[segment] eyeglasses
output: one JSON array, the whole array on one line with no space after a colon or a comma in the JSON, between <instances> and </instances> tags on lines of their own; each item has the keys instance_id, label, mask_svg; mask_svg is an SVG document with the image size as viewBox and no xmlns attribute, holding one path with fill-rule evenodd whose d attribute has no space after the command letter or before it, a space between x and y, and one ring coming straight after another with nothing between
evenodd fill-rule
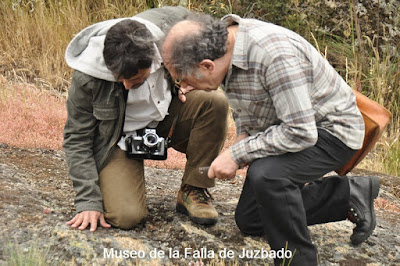
<instances>
[{"instance_id":1,"label":"eyeglasses","mask_svg":"<svg viewBox=\"0 0 400 266\"><path fill-rule=\"evenodd\" d=\"M174 80L175 87L180 88L181 86L181 79L174 79L173 82Z\"/></svg>"},{"instance_id":2,"label":"eyeglasses","mask_svg":"<svg viewBox=\"0 0 400 266\"><path fill-rule=\"evenodd\" d=\"M180 90L181 86L181 84L182 80L180 79L176 79L172 78L172 77L168 71L165 67L165 65L163 65L164 71L164 77L165 79L170 80L174 83L174 86L176 90Z\"/></svg>"}]
</instances>

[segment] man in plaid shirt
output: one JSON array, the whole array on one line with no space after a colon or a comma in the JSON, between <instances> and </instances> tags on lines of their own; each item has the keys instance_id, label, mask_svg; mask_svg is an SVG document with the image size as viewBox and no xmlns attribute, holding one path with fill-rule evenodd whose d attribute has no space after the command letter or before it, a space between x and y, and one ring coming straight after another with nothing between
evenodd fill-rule
<instances>
[{"instance_id":1,"label":"man in plaid shirt","mask_svg":"<svg viewBox=\"0 0 400 266\"><path fill-rule=\"evenodd\" d=\"M242 232L251 235L265 235L273 251L287 247L294 254L291 265L318 265L317 251L310 238L307 225L350 219L356 226L351 237L352 243L356 245L366 240L375 228L373 202L379 191L379 179L375 177L360 177L332 176L320 179L325 174L339 168L351 159L362 146L364 135L364 122L356 104L355 97L351 89L334 69L314 47L299 35L285 28L253 19L243 19L236 15L229 15L220 20L216 20L206 15L193 15L173 27L166 38L163 47L163 57L166 68L182 87L180 97L191 90L215 90L221 85L230 103L237 128L237 142L215 159L208 170L209 178L232 179L237 169L244 165L249 165L245 183L235 214L236 223ZM283 260L275 259L277 265Z\"/></svg>"}]
</instances>

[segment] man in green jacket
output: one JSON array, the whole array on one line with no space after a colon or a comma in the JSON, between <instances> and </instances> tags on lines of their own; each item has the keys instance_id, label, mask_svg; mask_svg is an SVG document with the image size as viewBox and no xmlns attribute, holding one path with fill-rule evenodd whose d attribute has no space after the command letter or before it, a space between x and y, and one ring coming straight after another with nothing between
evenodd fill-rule
<instances>
[{"instance_id":1,"label":"man in green jacket","mask_svg":"<svg viewBox=\"0 0 400 266\"><path fill-rule=\"evenodd\" d=\"M128 19L117 19L101 22L88 27L75 36L66 50L66 60L69 66L75 70L72 80L67 103L68 118L65 125L63 146L66 154L70 177L76 192L75 205L77 214L66 224L82 230L90 226L90 231L95 231L98 223L106 229L112 226L124 229L130 229L142 220L147 215L143 160L128 158L126 152L129 148L125 139L141 136L145 128L155 130L158 136L166 138L176 117L174 129L169 146L187 154L187 162L177 200L177 210L188 215L192 221L202 224L213 224L217 221L218 213L212 205L207 188L214 186L215 182L199 171L199 167L209 166L220 151L225 140L228 105L222 92L199 92L186 96L173 94L174 85L165 71L156 43L164 35L163 30L188 14L188 10L181 7L165 7L148 10Z\"/></svg>"}]
</instances>

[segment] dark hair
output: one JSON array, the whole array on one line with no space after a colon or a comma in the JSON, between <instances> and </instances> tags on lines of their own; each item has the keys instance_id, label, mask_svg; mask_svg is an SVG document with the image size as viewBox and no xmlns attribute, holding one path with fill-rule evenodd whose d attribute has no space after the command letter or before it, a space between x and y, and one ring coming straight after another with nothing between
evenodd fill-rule
<instances>
[{"instance_id":1,"label":"dark hair","mask_svg":"<svg viewBox=\"0 0 400 266\"><path fill-rule=\"evenodd\" d=\"M196 73L197 66L202 60L207 59L214 60L224 56L227 51L227 44L228 32L226 23L218 19L215 19L209 15L192 13L184 21L189 21L198 26L198 30L196 31L189 32L183 36L181 36L175 40L172 46L170 61L174 70L180 78L186 77Z\"/></svg>"},{"instance_id":2,"label":"dark hair","mask_svg":"<svg viewBox=\"0 0 400 266\"><path fill-rule=\"evenodd\" d=\"M150 68L155 55L154 39L150 31L146 27L145 25L134 20L126 19L112 26L107 33L104 43L103 55L107 68L115 75L117 79L122 76L125 78L129 78L137 74L140 69Z\"/></svg>"}]
</instances>

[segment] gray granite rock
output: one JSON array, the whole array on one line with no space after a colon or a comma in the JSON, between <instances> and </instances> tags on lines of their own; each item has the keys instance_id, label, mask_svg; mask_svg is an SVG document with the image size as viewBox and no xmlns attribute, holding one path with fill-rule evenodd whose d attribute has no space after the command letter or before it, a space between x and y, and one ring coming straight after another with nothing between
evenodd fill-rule
<instances>
[{"instance_id":1,"label":"gray granite rock","mask_svg":"<svg viewBox=\"0 0 400 266\"><path fill-rule=\"evenodd\" d=\"M262 237L249 237L240 233L234 222L234 211L243 183L244 177L237 177L232 181L218 181L217 186L210 190L215 199L214 204L220 215L219 221L215 226L207 227L194 224L186 217L175 212L176 195L182 175L182 170L146 168L146 183L149 214L146 220L133 229L127 231L116 229L100 229L93 233L71 229L65 224L74 214L72 184L68 177L64 154L60 151L27 150L1 146L0 154L0 264L7 265L13 252L19 251L22 256L28 256L33 250L49 265L138 265L260 265L260 263L272 263L271 259L265 260L239 257L243 250L248 251L260 250L269 251L268 243ZM399 219L400 201L394 194L399 177L382 176L382 188L376 205L377 227L372 236L364 243L356 247L352 246L349 238L352 232L353 224L348 221L310 226L311 236L319 251L320 265L400 265L400 232Z\"/></svg>"}]
</instances>

